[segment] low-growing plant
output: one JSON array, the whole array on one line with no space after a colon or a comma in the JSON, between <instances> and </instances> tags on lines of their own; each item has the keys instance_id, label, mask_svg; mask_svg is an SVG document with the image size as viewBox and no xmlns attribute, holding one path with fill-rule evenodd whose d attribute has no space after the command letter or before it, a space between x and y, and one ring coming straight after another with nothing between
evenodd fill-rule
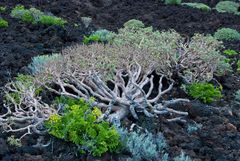
<instances>
[{"instance_id":1,"label":"low-growing plant","mask_svg":"<svg viewBox=\"0 0 240 161\"><path fill-rule=\"evenodd\" d=\"M219 40L226 40L231 41L236 40L240 40L240 33L236 30L229 28L220 28L222 29L218 29L214 34L214 37Z\"/></svg>"},{"instance_id":2,"label":"low-growing plant","mask_svg":"<svg viewBox=\"0 0 240 161\"><path fill-rule=\"evenodd\" d=\"M240 104L240 90L238 90L237 92L236 90L235 97L235 101Z\"/></svg>"},{"instance_id":3,"label":"low-growing plant","mask_svg":"<svg viewBox=\"0 0 240 161\"><path fill-rule=\"evenodd\" d=\"M193 122L195 123L190 124L189 123L187 127L187 131L190 135L191 134L197 131L202 128L202 124L200 124Z\"/></svg>"},{"instance_id":4,"label":"low-growing plant","mask_svg":"<svg viewBox=\"0 0 240 161\"><path fill-rule=\"evenodd\" d=\"M52 25L63 26L68 22L66 21L61 18L60 18L53 16L48 15L44 15L40 17L39 23L41 24L48 25Z\"/></svg>"},{"instance_id":5,"label":"low-growing plant","mask_svg":"<svg viewBox=\"0 0 240 161\"><path fill-rule=\"evenodd\" d=\"M57 60L61 59L61 55L59 54L53 54L51 55L43 55L37 56L33 58L31 63L28 66L28 67L30 70L32 74L36 74L40 72L40 71L44 69L45 64L46 64L52 61L59 61Z\"/></svg>"},{"instance_id":6,"label":"low-growing plant","mask_svg":"<svg viewBox=\"0 0 240 161\"><path fill-rule=\"evenodd\" d=\"M237 64L237 72L239 72L240 74L240 60L238 60L236 64Z\"/></svg>"},{"instance_id":7,"label":"low-growing plant","mask_svg":"<svg viewBox=\"0 0 240 161\"><path fill-rule=\"evenodd\" d=\"M95 156L100 156L104 153L108 151L113 152L119 148L120 144L120 137L117 131L114 126L110 126L110 125L107 121L98 122L98 117L102 115L101 111L96 107L92 108L90 103L85 102L84 100L80 99L77 104L69 106L70 105L66 105L65 112L61 115L56 114L51 116L46 123L46 127L49 129L49 133L54 136L58 138L73 142L74 143L81 146L80 152L84 153L86 151L90 152Z\"/></svg>"},{"instance_id":8,"label":"low-growing plant","mask_svg":"<svg viewBox=\"0 0 240 161\"><path fill-rule=\"evenodd\" d=\"M224 49L223 53L229 56L233 56L239 54L237 51L229 49L225 50Z\"/></svg>"},{"instance_id":9,"label":"low-growing plant","mask_svg":"<svg viewBox=\"0 0 240 161\"><path fill-rule=\"evenodd\" d=\"M81 17L81 20L83 24L84 24L86 28L91 24L92 20L92 18L90 17Z\"/></svg>"},{"instance_id":10,"label":"low-growing plant","mask_svg":"<svg viewBox=\"0 0 240 161\"><path fill-rule=\"evenodd\" d=\"M187 88L189 95L196 99L197 99L205 103L209 103L213 102L213 101L221 98L222 96L221 91L221 87L214 87L212 84L208 83L194 83L190 85Z\"/></svg>"},{"instance_id":11,"label":"low-growing plant","mask_svg":"<svg viewBox=\"0 0 240 161\"><path fill-rule=\"evenodd\" d=\"M165 4L173 5L177 5L181 4L182 0L165 0Z\"/></svg>"},{"instance_id":12,"label":"low-growing plant","mask_svg":"<svg viewBox=\"0 0 240 161\"><path fill-rule=\"evenodd\" d=\"M0 13L5 13L7 9L8 8L4 6L0 6Z\"/></svg>"},{"instance_id":13,"label":"low-growing plant","mask_svg":"<svg viewBox=\"0 0 240 161\"><path fill-rule=\"evenodd\" d=\"M20 139L15 138L14 134L13 136L12 134L11 136L7 138L7 140L8 144L12 146L21 147L22 145Z\"/></svg>"},{"instance_id":14,"label":"low-growing plant","mask_svg":"<svg viewBox=\"0 0 240 161\"><path fill-rule=\"evenodd\" d=\"M84 44L88 44L92 42L106 42L104 43L108 42L111 38L110 32L108 30L102 29L104 30L98 30L89 36L90 37L84 36L83 42Z\"/></svg>"},{"instance_id":15,"label":"low-growing plant","mask_svg":"<svg viewBox=\"0 0 240 161\"><path fill-rule=\"evenodd\" d=\"M239 12L238 8L239 10L240 5L239 3L231 1L220 1L220 3L219 1L215 7L218 12L224 12L233 13L237 13Z\"/></svg>"},{"instance_id":16,"label":"low-growing plant","mask_svg":"<svg viewBox=\"0 0 240 161\"><path fill-rule=\"evenodd\" d=\"M14 18L20 19L24 22L26 22L34 24L54 25L61 26L63 26L68 22L62 19L57 17L52 15L48 15L39 10L35 8L25 9L25 7L21 5L18 5L14 8L13 8L10 15Z\"/></svg>"},{"instance_id":17,"label":"low-growing plant","mask_svg":"<svg viewBox=\"0 0 240 161\"><path fill-rule=\"evenodd\" d=\"M5 20L0 18L0 28L4 28L8 27L8 21Z\"/></svg>"},{"instance_id":18,"label":"low-growing plant","mask_svg":"<svg viewBox=\"0 0 240 161\"><path fill-rule=\"evenodd\" d=\"M192 159L183 152L181 152L181 154L173 159L175 161L195 161Z\"/></svg>"},{"instance_id":19,"label":"low-growing plant","mask_svg":"<svg viewBox=\"0 0 240 161\"><path fill-rule=\"evenodd\" d=\"M211 9L209 6L203 3L182 3L182 5L185 5L190 7L193 8L199 9L206 12L210 11Z\"/></svg>"},{"instance_id":20,"label":"low-growing plant","mask_svg":"<svg viewBox=\"0 0 240 161\"><path fill-rule=\"evenodd\" d=\"M133 161L146 160L151 161L156 160L160 158L161 161L167 161L168 159L168 155L169 154L165 153L165 149L167 146L164 136L160 133L153 135L154 134L148 132L144 133L134 132L128 132L128 131L121 128L119 128L120 132L119 132L121 137L121 141L123 145L124 150L125 149L132 154L132 157Z\"/></svg>"}]
</instances>

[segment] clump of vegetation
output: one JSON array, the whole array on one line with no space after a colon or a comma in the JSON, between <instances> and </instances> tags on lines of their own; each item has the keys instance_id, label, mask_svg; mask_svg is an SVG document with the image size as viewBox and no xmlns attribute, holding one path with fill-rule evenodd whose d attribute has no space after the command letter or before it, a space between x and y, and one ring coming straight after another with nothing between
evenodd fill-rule
<instances>
[{"instance_id":1,"label":"clump of vegetation","mask_svg":"<svg viewBox=\"0 0 240 161\"><path fill-rule=\"evenodd\" d=\"M195 161L192 159L183 152L181 152L181 154L173 159L175 161Z\"/></svg>"},{"instance_id":2,"label":"clump of vegetation","mask_svg":"<svg viewBox=\"0 0 240 161\"><path fill-rule=\"evenodd\" d=\"M161 161L167 161L168 159L168 155L169 154L165 153L165 149L167 146L164 136L160 133L156 135L156 136L151 133L148 132L140 134L141 133L135 132L129 132L120 128L119 131L119 132L121 136L121 141L123 144L123 148L125 149L132 154L133 160L133 161L146 160L156 160L160 158Z\"/></svg>"},{"instance_id":3,"label":"clump of vegetation","mask_svg":"<svg viewBox=\"0 0 240 161\"><path fill-rule=\"evenodd\" d=\"M80 152L84 153L86 150L95 156L100 156L104 153L108 151L113 152L119 148L120 144L120 137L116 129L107 122L106 121L98 122L97 118L103 114L96 106L92 108L90 103L85 102L84 100L80 99L76 104L72 105L65 105L65 112L61 115L56 114L51 116L46 123L46 127L49 129L49 133L54 136L58 138L73 142L74 143L81 146L80 148ZM73 102L75 101L70 101Z\"/></svg>"},{"instance_id":4,"label":"clump of vegetation","mask_svg":"<svg viewBox=\"0 0 240 161\"><path fill-rule=\"evenodd\" d=\"M238 10L240 6L240 4L236 2L230 1L220 1L215 7L218 12L223 12L234 13L238 14L239 10Z\"/></svg>"},{"instance_id":5,"label":"clump of vegetation","mask_svg":"<svg viewBox=\"0 0 240 161\"><path fill-rule=\"evenodd\" d=\"M226 50L224 50L223 53L229 56L239 55L238 54L238 52L234 50L228 49Z\"/></svg>"},{"instance_id":6,"label":"clump of vegetation","mask_svg":"<svg viewBox=\"0 0 240 161\"><path fill-rule=\"evenodd\" d=\"M237 63L237 72L240 72L240 60L238 60Z\"/></svg>"},{"instance_id":7,"label":"clump of vegetation","mask_svg":"<svg viewBox=\"0 0 240 161\"><path fill-rule=\"evenodd\" d=\"M182 5L184 5L194 8L199 9L206 12L210 11L211 9L209 6L203 3L182 3Z\"/></svg>"},{"instance_id":8,"label":"clump of vegetation","mask_svg":"<svg viewBox=\"0 0 240 161\"><path fill-rule=\"evenodd\" d=\"M240 33L236 30L229 28L220 28L222 29L218 29L214 34L214 37L219 40L226 40L231 41L236 40L240 40Z\"/></svg>"},{"instance_id":9,"label":"clump of vegetation","mask_svg":"<svg viewBox=\"0 0 240 161\"><path fill-rule=\"evenodd\" d=\"M8 21L4 20L5 19L0 18L0 28L4 28L8 27Z\"/></svg>"},{"instance_id":10,"label":"clump of vegetation","mask_svg":"<svg viewBox=\"0 0 240 161\"><path fill-rule=\"evenodd\" d=\"M193 122L195 123L190 124L189 123L187 127L187 131L190 135L191 134L197 131L202 128L202 124L200 124Z\"/></svg>"},{"instance_id":11,"label":"clump of vegetation","mask_svg":"<svg viewBox=\"0 0 240 161\"><path fill-rule=\"evenodd\" d=\"M165 4L173 5L177 5L181 4L182 0L165 0Z\"/></svg>"},{"instance_id":12,"label":"clump of vegetation","mask_svg":"<svg viewBox=\"0 0 240 161\"><path fill-rule=\"evenodd\" d=\"M104 29L102 30L98 30L89 36L90 37L84 36L83 42L84 44L88 44L92 42L102 42L106 43L107 42L111 39L110 34L110 32L108 30Z\"/></svg>"},{"instance_id":13,"label":"clump of vegetation","mask_svg":"<svg viewBox=\"0 0 240 161\"><path fill-rule=\"evenodd\" d=\"M55 16L51 15L47 15L39 10L35 8L25 9L25 7L21 5L17 5L11 12L11 16L14 18L20 19L24 22L35 24L39 24L50 25L64 26L67 22L61 18L59 18Z\"/></svg>"},{"instance_id":14,"label":"clump of vegetation","mask_svg":"<svg viewBox=\"0 0 240 161\"><path fill-rule=\"evenodd\" d=\"M240 104L240 90L238 90L235 94L235 98L236 102Z\"/></svg>"},{"instance_id":15,"label":"clump of vegetation","mask_svg":"<svg viewBox=\"0 0 240 161\"><path fill-rule=\"evenodd\" d=\"M188 92L190 96L203 102L204 103L209 103L213 102L213 101L221 98L222 96L221 91L221 87L214 87L212 84L208 83L193 83L187 87Z\"/></svg>"},{"instance_id":16,"label":"clump of vegetation","mask_svg":"<svg viewBox=\"0 0 240 161\"><path fill-rule=\"evenodd\" d=\"M164 31L154 31L152 27L145 27L141 21L137 20L130 20L124 24L124 28L119 29L117 34L112 33L112 38L111 43L120 46L128 45L142 50L146 50L154 59L158 61L156 66L158 74L159 72L171 77L172 72L177 68L179 76L187 82L203 81L207 81L211 80L213 76L213 72L218 73L220 76L231 70L231 66L224 61L225 57L221 55L220 50L218 50L222 48L222 43L217 40L213 37L209 35L196 34L186 43L183 37L174 30ZM201 48L198 46L205 46ZM179 65L178 62L182 62ZM205 70L207 66L208 70Z\"/></svg>"},{"instance_id":17,"label":"clump of vegetation","mask_svg":"<svg viewBox=\"0 0 240 161\"><path fill-rule=\"evenodd\" d=\"M81 17L81 20L83 24L84 24L86 28L91 24L92 20L92 18L90 17Z\"/></svg>"},{"instance_id":18,"label":"clump of vegetation","mask_svg":"<svg viewBox=\"0 0 240 161\"><path fill-rule=\"evenodd\" d=\"M0 6L0 13L5 13L7 9L8 8L4 6Z\"/></svg>"},{"instance_id":19,"label":"clump of vegetation","mask_svg":"<svg viewBox=\"0 0 240 161\"><path fill-rule=\"evenodd\" d=\"M32 63L29 64L28 67L30 70L32 74L36 74L43 70L44 69L44 65L52 61L58 61L61 57L61 55L59 54L54 54L50 55L43 55L37 56L32 59Z\"/></svg>"},{"instance_id":20,"label":"clump of vegetation","mask_svg":"<svg viewBox=\"0 0 240 161\"><path fill-rule=\"evenodd\" d=\"M20 139L15 138L14 134L13 136L12 134L11 136L7 138L7 140L8 144L12 146L21 147L22 145Z\"/></svg>"}]
</instances>

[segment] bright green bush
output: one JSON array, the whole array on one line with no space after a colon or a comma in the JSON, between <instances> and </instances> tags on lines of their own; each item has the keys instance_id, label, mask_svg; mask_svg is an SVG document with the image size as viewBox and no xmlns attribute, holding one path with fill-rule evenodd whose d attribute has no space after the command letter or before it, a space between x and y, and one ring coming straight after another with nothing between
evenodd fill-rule
<instances>
[{"instance_id":1,"label":"bright green bush","mask_svg":"<svg viewBox=\"0 0 240 161\"><path fill-rule=\"evenodd\" d=\"M120 137L116 129L107 122L105 121L97 122L97 118L101 115L101 111L96 107L91 109L91 105L83 100L76 101L66 100L70 105L66 105L64 115L52 115L46 123L46 127L49 129L49 133L54 136L61 139L65 139L66 141L70 141L76 144L81 146L80 152L84 153L86 151L90 152L95 156L100 156L104 153L108 151L112 152L117 150L120 145Z\"/></svg>"},{"instance_id":2,"label":"bright green bush","mask_svg":"<svg viewBox=\"0 0 240 161\"><path fill-rule=\"evenodd\" d=\"M236 2L230 1L220 1L215 7L218 12L224 12L233 13L237 13L239 12L238 9L240 6L240 4Z\"/></svg>"},{"instance_id":3,"label":"bright green bush","mask_svg":"<svg viewBox=\"0 0 240 161\"><path fill-rule=\"evenodd\" d=\"M222 96L221 91L221 87L218 88L218 87L215 88L212 84L208 83L193 83L187 87L188 92L190 96L201 101L205 103L209 103L213 102L213 101L221 98Z\"/></svg>"},{"instance_id":4,"label":"bright green bush","mask_svg":"<svg viewBox=\"0 0 240 161\"><path fill-rule=\"evenodd\" d=\"M50 26L51 25L64 26L67 22L64 20L60 18L54 16L44 15L42 17L41 15L39 22L40 24L49 25Z\"/></svg>"},{"instance_id":5,"label":"bright green bush","mask_svg":"<svg viewBox=\"0 0 240 161\"><path fill-rule=\"evenodd\" d=\"M14 18L20 19L24 22L32 23L33 24L37 24L52 25L63 26L67 23L66 21L62 19L51 15L47 15L42 12L39 10L35 8L25 9L25 7L21 5L17 5L14 9L13 8L10 15Z\"/></svg>"},{"instance_id":6,"label":"bright green bush","mask_svg":"<svg viewBox=\"0 0 240 161\"><path fill-rule=\"evenodd\" d=\"M207 5L203 3L182 3L182 5L184 5L194 8L199 9L206 12L211 10L211 8Z\"/></svg>"},{"instance_id":7,"label":"bright green bush","mask_svg":"<svg viewBox=\"0 0 240 161\"><path fill-rule=\"evenodd\" d=\"M239 53L234 50L228 49L226 50L224 50L223 53L229 56L233 56L238 54Z\"/></svg>"},{"instance_id":8,"label":"bright green bush","mask_svg":"<svg viewBox=\"0 0 240 161\"><path fill-rule=\"evenodd\" d=\"M0 28L4 28L8 27L8 22L5 20L0 18Z\"/></svg>"},{"instance_id":9,"label":"bright green bush","mask_svg":"<svg viewBox=\"0 0 240 161\"><path fill-rule=\"evenodd\" d=\"M236 30L229 28L220 28L222 29L218 29L214 34L214 37L219 40L226 40L231 41L236 40L240 40L240 33Z\"/></svg>"},{"instance_id":10,"label":"bright green bush","mask_svg":"<svg viewBox=\"0 0 240 161\"><path fill-rule=\"evenodd\" d=\"M240 60L238 60L237 63L237 72L240 72Z\"/></svg>"},{"instance_id":11,"label":"bright green bush","mask_svg":"<svg viewBox=\"0 0 240 161\"><path fill-rule=\"evenodd\" d=\"M183 0L165 0L165 4L176 5L182 4L181 3L181 1Z\"/></svg>"}]
</instances>

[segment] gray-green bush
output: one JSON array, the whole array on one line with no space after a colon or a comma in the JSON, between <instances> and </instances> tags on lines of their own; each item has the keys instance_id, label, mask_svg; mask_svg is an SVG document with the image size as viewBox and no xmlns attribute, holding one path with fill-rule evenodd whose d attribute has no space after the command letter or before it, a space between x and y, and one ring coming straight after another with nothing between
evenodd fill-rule
<instances>
[{"instance_id":1,"label":"gray-green bush","mask_svg":"<svg viewBox=\"0 0 240 161\"><path fill-rule=\"evenodd\" d=\"M240 32L237 31L237 30L229 28L220 28L222 29L218 29L214 34L214 37L219 40L227 40L229 41L240 40Z\"/></svg>"},{"instance_id":2,"label":"gray-green bush","mask_svg":"<svg viewBox=\"0 0 240 161\"><path fill-rule=\"evenodd\" d=\"M176 5L177 5L181 4L182 0L165 0L165 4Z\"/></svg>"},{"instance_id":3,"label":"gray-green bush","mask_svg":"<svg viewBox=\"0 0 240 161\"><path fill-rule=\"evenodd\" d=\"M236 2L230 1L220 1L215 7L218 12L225 12L239 14L238 8L240 7L240 4Z\"/></svg>"},{"instance_id":4,"label":"gray-green bush","mask_svg":"<svg viewBox=\"0 0 240 161\"><path fill-rule=\"evenodd\" d=\"M207 5L203 3L182 3L182 5L185 5L190 7L193 8L199 9L206 12L211 10L211 8Z\"/></svg>"}]
</instances>

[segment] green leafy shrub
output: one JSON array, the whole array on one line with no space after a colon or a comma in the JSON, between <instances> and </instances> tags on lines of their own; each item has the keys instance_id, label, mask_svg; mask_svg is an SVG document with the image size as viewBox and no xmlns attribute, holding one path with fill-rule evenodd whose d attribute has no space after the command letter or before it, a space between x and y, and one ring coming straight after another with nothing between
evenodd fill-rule
<instances>
[{"instance_id":1,"label":"green leafy shrub","mask_svg":"<svg viewBox=\"0 0 240 161\"><path fill-rule=\"evenodd\" d=\"M226 50L224 50L223 53L229 56L233 56L238 54L239 53L234 50L228 49Z\"/></svg>"},{"instance_id":2,"label":"green leafy shrub","mask_svg":"<svg viewBox=\"0 0 240 161\"><path fill-rule=\"evenodd\" d=\"M240 33L236 30L229 28L220 28L222 29L218 29L214 34L214 37L219 40L226 40L230 41L235 40L240 40Z\"/></svg>"},{"instance_id":3,"label":"green leafy shrub","mask_svg":"<svg viewBox=\"0 0 240 161\"><path fill-rule=\"evenodd\" d=\"M167 146L165 139L161 133L160 133L155 136L151 133L148 132L146 133L141 134L136 132L126 132L128 131L120 128L118 128L121 138L121 142L123 143L123 147L132 154L133 160L133 161L146 160L156 160L160 158L161 158L161 161L167 161L168 159L168 154L164 152L164 150Z\"/></svg>"},{"instance_id":4,"label":"green leafy shrub","mask_svg":"<svg viewBox=\"0 0 240 161\"><path fill-rule=\"evenodd\" d=\"M67 105L63 114L64 115L52 115L46 123L46 127L49 129L49 133L54 136L61 139L65 139L66 141L70 141L76 144L81 146L80 152L84 152L87 151L91 153L95 156L99 156L104 153L108 151L112 152L117 150L120 145L120 137L116 129L107 122L105 121L97 122L97 118L101 115L101 111L97 107L91 108L90 103L87 103L83 100L79 100L77 104L71 105Z\"/></svg>"},{"instance_id":5,"label":"green leafy shrub","mask_svg":"<svg viewBox=\"0 0 240 161\"><path fill-rule=\"evenodd\" d=\"M49 15L44 14L43 12L35 8L25 9L25 7L21 5L18 5L14 8L13 8L10 15L14 18L20 19L24 22L26 22L34 24L54 25L60 26L64 26L67 22L64 20L55 16Z\"/></svg>"},{"instance_id":6,"label":"green leafy shrub","mask_svg":"<svg viewBox=\"0 0 240 161\"><path fill-rule=\"evenodd\" d=\"M0 18L0 28L4 28L8 27L8 22L5 20Z\"/></svg>"},{"instance_id":7,"label":"green leafy shrub","mask_svg":"<svg viewBox=\"0 0 240 161\"><path fill-rule=\"evenodd\" d=\"M208 83L194 83L190 85L187 88L189 95L196 99L198 99L203 102L206 103L210 103L217 99L220 99L222 96L221 91L221 87L218 88L218 87L215 88L212 84Z\"/></svg>"},{"instance_id":8,"label":"green leafy shrub","mask_svg":"<svg viewBox=\"0 0 240 161\"><path fill-rule=\"evenodd\" d=\"M237 13L239 12L238 9L240 6L240 4L236 2L230 1L220 1L215 7L218 12L224 12L233 13Z\"/></svg>"},{"instance_id":9,"label":"green leafy shrub","mask_svg":"<svg viewBox=\"0 0 240 161\"><path fill-rule=\"evenodd\" d=\"M5 13L7 8L8 7L0 6L0 13Z\"/></svg>"},{"instance_id":10,"label":"green leafy shrub","mask_svg":"<svg viewBox=\"0 0 240 161\"><path fill-rule=\"evenodd\" d=\"M165 0L165 4L176 5L182 4L181 3L181 1L183 0Z\"/></svg>"},{"instance_id":11,"label":"green leafy shrub","mask_svg":"<svg viewBox=\"0 0 240 161\"><path fill-rule=\"evenodd\" d=\"M111 33L107 30L103 29L104 30L98 30L89 36L90 37L84 36L83 43L85 44L89 44L91 42L107 42L111 39L110 34Z\"/></svg>"},{"instance_id":12,"label":"green leafy shrub","mask_svg":"<svg viewBox=\"0 0 240 161\"><path fill-rule=\"evenodd\" d=\"M54 16L44 15L40 17L39 23L46 25L51 25L64 26L67 22L64 20L60 18Z\"/></svg>"},{"instance_id":13,"label":"green leafy shrub","mask_svg":"<svg viewBox=\"0 0 240 161\"><path fill-rule=\"evenodd\" d=\"M192 159L183 152L181 152L181 154L173 159L175 161L195 161Z\"/></svg>"},{"instance_id":14,"label":"green leafy shrub","mask_svg":"<svg viewBox=\"0 0 240 161\"><path fill-rule=\"evenodd\" d=\"M203 3L182 3L182 5L185 5L190 7L193 8L199 9L206 12L211 10L211 8L207 5Z\"/></svg>"}]
</instances>

